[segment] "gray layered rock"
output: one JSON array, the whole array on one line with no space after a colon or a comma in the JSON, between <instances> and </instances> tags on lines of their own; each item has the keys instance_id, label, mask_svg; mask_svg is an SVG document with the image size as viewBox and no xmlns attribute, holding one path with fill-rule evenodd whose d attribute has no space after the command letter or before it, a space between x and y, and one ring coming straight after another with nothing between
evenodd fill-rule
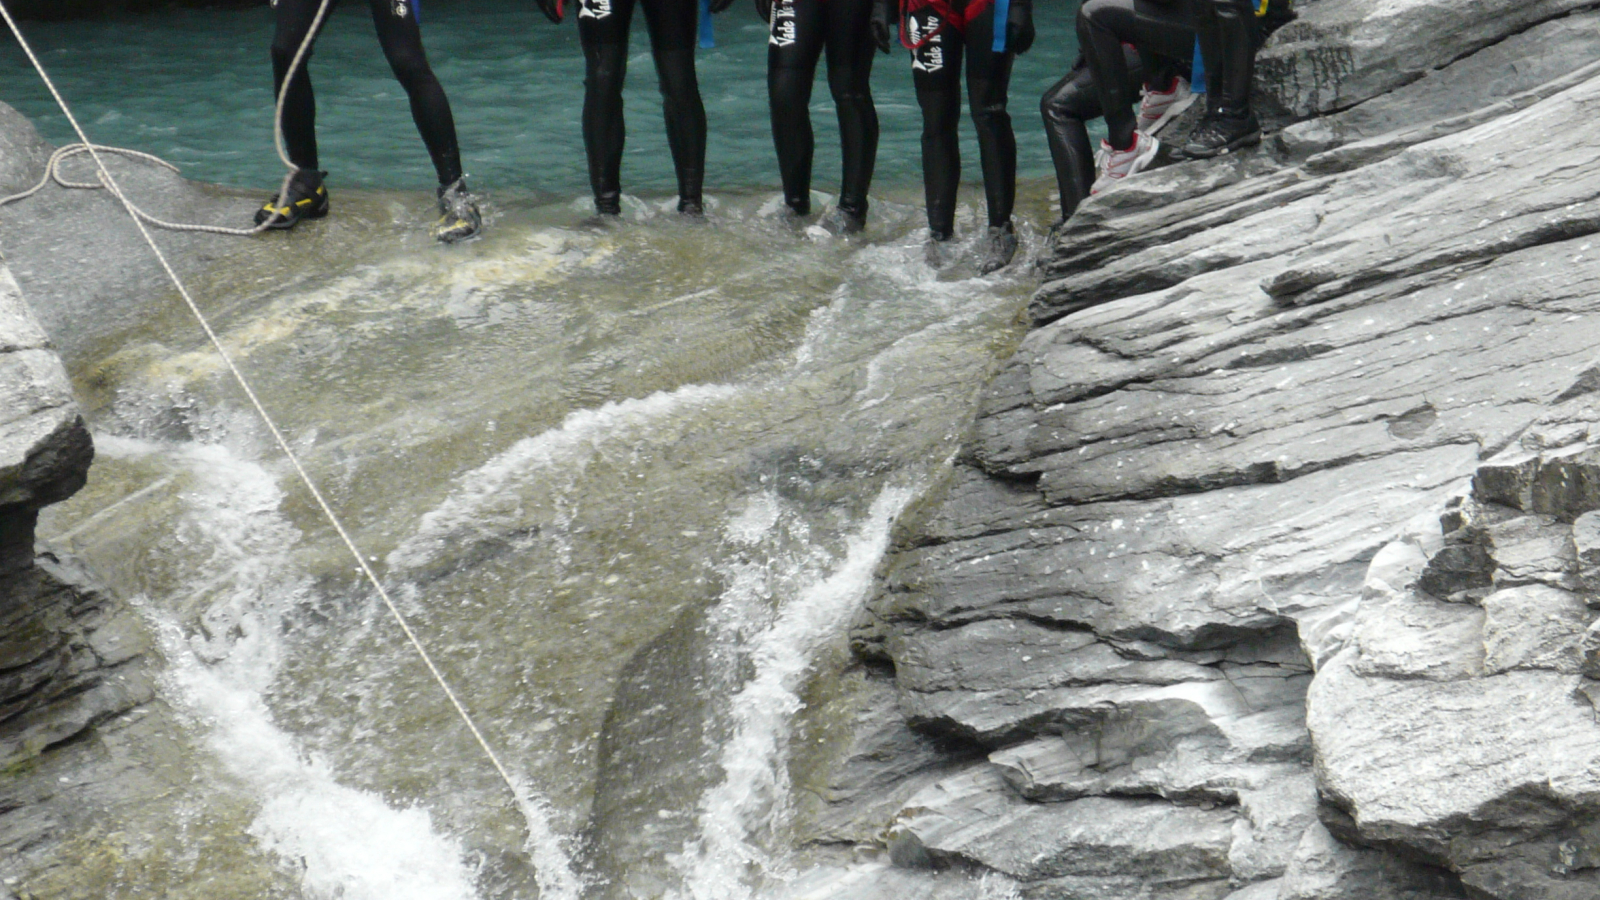
<instances>
[{"instance_id":1,"label":"gray layered rock","mask_svg":"<svg viewBox=\"0 0 1600 900\"><path fill-rule=\"evenodd\" d=\"M1413 86L1300 131L1298 157L1259 152L1151 171L1088 202L1062 231L1031 309L1036 326L989 388L967 452L885 567L884 586L851 634L858 655L893 663L902 711L917 728L988 750L988 760L917 791L891 822L889 845L899 864L993 869L1038 897L1356 900L1596 896L1592 784L1600 746L1587 671L1600 678L1600 635L1592 608L1600 553L1600 456L1589 444L1600 316L1592 202L1600 183L1591 106L1600 100L1600 69L1587 69L1600 20L1582 4L1360 4L1322 0L1274 38L1263 65L1305 74L1284 104L1303 113L1356 103L1468 55ZM1460 96L1428 106L1459 80Z\"/></svg>"},{"instance_id":2,"label":"gray layered rock","mask_svg":"<svg viewBox=\"0 0 1600 900\"><path fill-rule=\"evenodd\" d=\"M1371 611L1365 598L1359 615L1374 619L1317 677L1308 699L1308 723L1315 741L1323 795L1347 814L1352 837L1374 845L1397 847L1459 873L1464 883L1485 896L1513 898L1591 898L1600 888L1600 855L1595 848L1600 740L1590 680L1580 676L1596 615L1581 595L1557 585L1578 582L1580 530L1562 520L1583 519L1584 486L1600 475L1589 433L1600 435L1600 416L1591 396L1581 395L1557 407L1475 473L1473 494L1443 517L1454 533L1475 531L1492 537L1484 547L1495 584L1518 582L1467 602L1444 603L1428 595L1420 578ZM1420 620L1450 619L1449 630L1436 630L1426 644L1439 665L1374 667L1384 641L1415 627ZM1542 550L1528 554L1530 532Z\"/></svg>"},{"instance_id":3,"label":"gray layered rock","mask_svg":"<svg viewBox=\"0 0 1600 900\"><path fill-rule=\"evenodd\" d=\"M0 774L0 852L0 876L11 877L10 863L86 824L71 802L51 799L60 784L74 782L85 760L75 753L55 751L97 726L136 711L154 697L153 678L144 665L152 649L148 634L131 609L93 586L87 575L50 555L35 558L34 527L40 507L68 498L85 483L94 449L62 364L39 326L5 263L0 261ZM69 756L71 773L44 779L10 777L18 773L52 771ZM10 178L17 157L0 155L1 177ZM0 135L16 134L1 125Z\"/></svg>"},{"instance_id":4,"label":"gray layered rock","mask_svg":"<svg viewBox=\"0 0 1600 900\"><path fill-rule=\"evenodd\" d=\"M29 567L33 554L33 530L39 507L67 498L84 484L93 451L89 434L74 399L66 371L23 298L20 288L4 263L0 261L0 580Z\"/></svg>"},{"instance_id":5,"label":"gray layered rock","mask_svg":"<svg viewBox=\"0 0 1600 900\"><path fill-rule=\"evenodd\" d=\"M1348 108L1414 81L1465 56L1553 18L1591 6L1584 0L1427 0L1398 4L1378 0L1304 0L1296 5L1300 18L1277 31L1258 59L1258 83L1283 109L1300 117Z\"/></svg>"}]
</instances>

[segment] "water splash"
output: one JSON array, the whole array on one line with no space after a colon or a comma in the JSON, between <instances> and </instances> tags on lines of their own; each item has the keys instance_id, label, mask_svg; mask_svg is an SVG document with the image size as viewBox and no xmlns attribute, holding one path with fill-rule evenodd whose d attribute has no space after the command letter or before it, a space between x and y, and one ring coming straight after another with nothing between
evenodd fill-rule
<instances>
[{"instance_id":1,"label":"water splash","mask_svg":"<svg viewBox=\"0 0 1600 900\"><path fill-rule=\"evenodd\" d=\"M273 722L262 694L277 674L283 652L278 625L305 595L308 583L288 555L301 536L278 512L283 495L271 473L219 444L167 444L103 436L97 442L103 455L122 458L160 457L175 468L186 487L171 533L189 552L189 575L181 595L137 604L152 621L169 668L163 677L167 695L205 732L208 745L222 765L262 804L248 832L299 872L308 897L353 900L473 900L475 872L463 862L464 850L457 841L436 831L425 809L392 809L378 796L339 784L326 762L306 753ZM200 631L186 635L180 611L197 600L208 605L199 613Z\"/></svg>"},{"instance_id":2,"label":"water splash","mask_svg":"<svg viewBox=\"0 0 1600 900\"><path fill-rule=\"evenodd\" d=\"M568 483L574 482L605 443L614 442L627 433L646 430L660 420L686 410L724 402L741 392L737 387L718 385L693 385L570 413L558 428L519 441L483 465L456 479L458 487L443 503L422 517L416 533L387 556L387 564L395 570L413 569L431 561L448 545L496 537L502 533L516 531L522 518L521 493L510 489L537 471L562 471Z\"/></svg>"},{"instance_id":3,"label":"water splash","mask_svg":"<svg viewBox=\"0 0 1600 900\"><path fill-rule=\"evenodd\" d=\"M818 647L841 630L870 587L874 568L887 549L892 523L915 494L911 489L890 486L878 495L865 519L848 538L845 559L829 573L808 584L782 606L768 626L746 639L743 649L753 665L753 676L732 696L730 716L735 730L723 745L719 762L725 778L701 799L698 838L673 860L683 879L683 891L676 900L744 900L754 895L745 880L751 875L780 875L781 863L750 838L786 818L789 795L787 768L790 723L802 705L799 695ZM766 503L756 503L730 526L730 540L750 543L757 531L751 524L776 523ZM732 585L721 606L740 607L750 604L752 585L747 581ZM713 614L734 621L748 620L748 614L734 609Z\"/></svg>"}]
</instances>

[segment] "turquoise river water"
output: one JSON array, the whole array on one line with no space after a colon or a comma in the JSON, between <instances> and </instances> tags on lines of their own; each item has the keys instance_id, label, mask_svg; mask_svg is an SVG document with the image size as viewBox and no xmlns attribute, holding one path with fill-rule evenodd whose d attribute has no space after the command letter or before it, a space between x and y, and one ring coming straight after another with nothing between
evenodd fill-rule
<instances>
[{"instance_id":1,"label":"turquoise river water","mask_svg":"<svg viewBox=\"0 0 1600 900\"><path fill-rule=\"evenodd\" d=\"M270 11L264 8L191 10L90 21L28 23L27 33L95 141L152 152L180 166L189 178L239 186L275 185L282 172L271 146ZM584 65L573 20L554 27L529 0L427 0L423 10L424 37L431 61L453 104L466 170L483 190L569 195L587 192L579 126ZM317 46L312 68L318 96L321 158L337 186L420 188L433 184L431 168L410 118L405 94L393 79L377 47L367 4L348 0L338 7ZM744 189L778 184L766 103L764 28L747 0L716 16L717 47L699 52L698 67L709 123L707 190ZM1038 97L1071 65L1078 48L1066 5L1041 5L1035 48L1017 61L1011 94L1022 178L1044 177L1052 171L1038 113ZM642 16L636 16L626 102L630 136L624 164L624 190L645 194L670 190L674 186ZM920 119L911 85L909 55L897 48L892 56L877 56L873 85L883 128L876 182L888 190L918 184ZM13 41L0 42L0 98L34 119L49 140L69 141L70 131ZM815 188L833 191L838 175L837 128L825 81L820 72L812 103L818 150ZM979 178L970 122L963 122L966 180Z\"/></svg>"}]
</instances>

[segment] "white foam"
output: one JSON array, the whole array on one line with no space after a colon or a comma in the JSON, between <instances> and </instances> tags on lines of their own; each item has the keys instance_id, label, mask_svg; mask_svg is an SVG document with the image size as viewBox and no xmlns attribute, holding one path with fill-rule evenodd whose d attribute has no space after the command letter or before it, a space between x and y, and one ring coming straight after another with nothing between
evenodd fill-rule
<instances>
[{"instance_id":1,"label":"white foam","mask_svg":"<svg viewBox=\"0 0 1600 900\"><path fill-rule=\"evenodd\" d=\"M388 555L387 562L391 569L402 570L425 564L449 543L476 536L487 537L515 528L521 499L511 488L535 472L558 469L569 473L569 480L577 478L606 442L629 437L647 429L655 422L686 409L724 402L740 392L738 387L719 385L692 385L639 398L607 403L597 408L578 410L568 415L559 427L520 441L456 481L458 487L444 502L421 518L416 533Z\"/></svg>"},{"instance_id":2,"label":"white foam","mask_svg":"<svg viewBox=\"0 0 1600 900\"><path fill-rule=\"evenodd\" d=\"M745 900L753 895L743 879L752 868L770 875L781 875L781 860L770 857L752 838L786 819L790 791L787 773L788 745L791 719L802 706L799 695L819 645L840 632L871 586L873 571L888 546L891 524L914 494L906 488L890 487L879 494L866 518L848 538L845 559L828 573L817 572L779 611L769 626L750 637L743 648L753 664L754 675L731 699L734 733L725 741L719 761L725 777L701 799L698 838L672 861L684 878L680 900ZM748 606L762 594L745 583L730 586L722 606ZM730 536L748 540L749 512L730 525ZM728 610L725 619L749 621L750 614Z\"/></svg>"},{"instance_id":3,"label":"white foam","mask_svg":"<svg viewBox=\"0 0 1600 900\"><path fill-rule=\"evenodd\" d=\"M262 805L248 833L299 870L308 897L366 900L472 900L474 875L457 840L436 831L425 809L392 809L378 796L341 785L324 761L308 756L292 738L274 725L262 694L276 674L283 651L278 626L301 598L308 579L296 572L289 553L301 536L278 510L284 497L273 476L258 464L235 455L226 445L169 444L102 436L96 440L102 453L121 458L160 456L173 463L192 487L183 491L182 513L170 524L176 539L200 551L187 563L188 578L174 604L205 600L201 633L186 638L177 615L147 602L141 606L154 621L169 668L164 678L167 695L205 729L208 745L221 763Z\"/></svg>"}]
</instances>

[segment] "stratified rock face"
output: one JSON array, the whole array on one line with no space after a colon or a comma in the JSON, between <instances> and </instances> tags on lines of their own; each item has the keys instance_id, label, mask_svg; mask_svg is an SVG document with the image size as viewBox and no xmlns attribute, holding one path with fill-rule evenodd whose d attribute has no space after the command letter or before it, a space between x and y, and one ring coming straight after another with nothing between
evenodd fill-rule
<instances>
[{"instance_id":1,"label":"stratified rock face","mask_svg":"<svg viewBox=\"0 0 1600 900\"><path fill-rule=\"evenodd\" d=\"M1599 686L1580 672L1600 673L1592 664L1597 614L1586 603L1596 596L1582 585L1583 553L1592 549L1592 529L1600 499L1600 407L1587 391L1552 410L1512 446L1477 469L1471 494L1444 515L1445 538L1433 557L1405 552L1413 566L1386 574L1383 589L1363 596L1355 638L1318 674L1308 701L1324 796L1349 814L1351 838L1403 849L1459 872L1465 884L1487 896L1521 900L1600 896L1600 731L1594 702ZM1488 578L1462 591L1457 582L1428 578L1453 547L1478 547Z\"/></svg>"},{"instance_id":2,"label":"stratified rock face","mask_svg":"<svg viewBox=\"0 0 1600 900\"><path fill-rule=\"evenodd\" d=\"M45 557L39 566L0 582L10 593L10 602L0 604L0 771L33 758L103 720L153 699L153 680L139 663L151 648L148 634L129 608L87 585L86 576ZM0 803L0 845L14 837L12 824L2 817L11 810Z\"/></svg>"},{"instance_id":3,"label":"stratified rock face","mask_svg":"<svg viewBox=\"0 0 1600 900\"><path fill-rule=\"evenodd\" d=\"M988 750L988 759L917 791L891 822L889 848L901 866L973 866L1006 874L1031 898L1333 900L1596 898L1600 885L1600 737L1585 671L1599 677L1600 452L1589 437L1600 386L1600 219L1592 202L1600 192L1599 72L1574 58L1600 38L1592 10L1527 33L1520 46L1565 49L1530 65L1551 83L1512 77L1432 108L1451 69L1297 138L1287 159L1260 152L1147 172L1086 204L1063 231L1031 310L1036 326L990 388L968 453L885 567L884 587L852 634L858 655L894 664L901 708L914 727ZM1298 33L1351 64L1305 101L1307 111L1354 102L1579 4L1307 2ZM1462 71L1499 71L1506 54L1490 49Z\"/></svg>"},{"instance_id":4,"label":"stratified rock face","mask_svg":"<svg viewBox=\"0 0 1600 900\"><path fill-rule=\"evenodd\" d=\"M37 324L8 268L0 261L0 773L20 771L50 749L84 733L89 727L148 702L154 695L151 677L143 663L150 649L149 636L132 610L88 585L87 576L47 556L34 563L34 525L40 507L65 499L84 485L93 454L90 436L75 402L64 367ZM15 860L61 825L29 780L14 777L0 784L0 859ZM20 142L5 137L22 133L0 122L0 148L29 145L31 127ZM18 176L17 158L0 156L0 183Z\"/></svg>"},{"instance_id":5,"label":"stratified rock face","mask_svg":"<svg viewBox=\"0 0 1600 900\"><path fill-rule=\"evenodd\" d=\"M1453 61L1552 18L1593 5L1582 0L1320 0L1303 0L1295 4L1300 18L1279 30L1260 54L1258 83L1283 109L1301 117L1346 108L1393 90Z\"/></svg>"},{"instance_id":6,"label":"stratified rock face","mask_svg":"<svg viewBox=\"0 0 1600 900\"><path fill-rule=\"evenodd\" d=\"M33 556L33 525L39 508L70 496L84 484L93 452L90 437L72 395L65 369L35 320L9 270L0 261L0 579L26 568Z\"/></svg>"}]
</instances>

